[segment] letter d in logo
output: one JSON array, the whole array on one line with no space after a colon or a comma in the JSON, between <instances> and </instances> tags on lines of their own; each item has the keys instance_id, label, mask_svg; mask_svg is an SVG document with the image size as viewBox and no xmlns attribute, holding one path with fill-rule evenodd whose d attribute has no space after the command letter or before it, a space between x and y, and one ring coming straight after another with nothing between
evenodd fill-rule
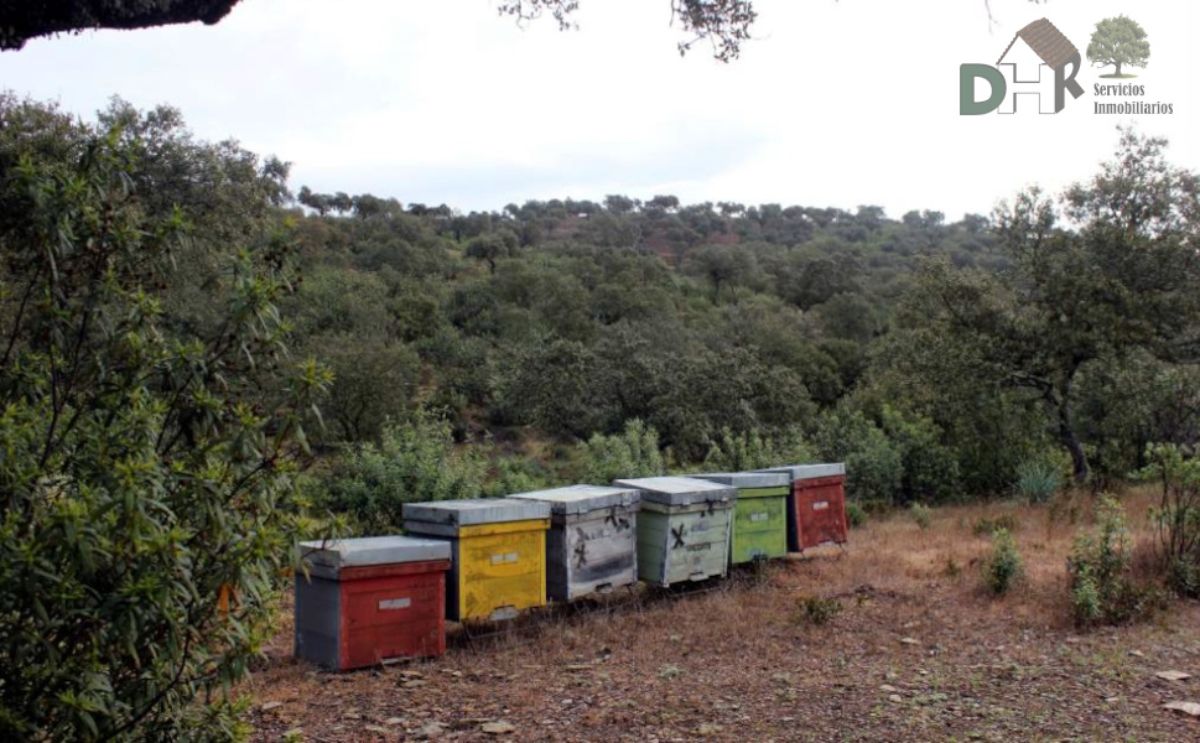
<instances>
[{"instance_id":1,"label":"letter d in logo","mask_svg":"<svg viewBox=\"0 0 1200 743\"><path fill-rule=\"evenodd\" d=\"M1003 101L1007 93L1007 87L1006 82L1001 72L992 66L980 64L963 64L960 68L960 115L980 115L989 113L997 109ZM975 101L975 83L976 79L984 79L990 84L991 95L984 101Z\"/></svg>"}]
</instances>

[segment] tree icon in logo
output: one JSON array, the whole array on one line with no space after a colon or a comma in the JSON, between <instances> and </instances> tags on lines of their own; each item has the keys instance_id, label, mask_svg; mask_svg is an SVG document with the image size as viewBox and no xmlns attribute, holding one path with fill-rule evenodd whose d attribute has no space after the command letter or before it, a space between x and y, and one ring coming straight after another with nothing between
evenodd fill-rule
<instances>
[{"instance_id":1,"label":"tree icon in logo","mask_svg":"<svg viewBox=\"0 0 1200 743\"><path fill-rule=\"evenodd\" d=\"M1114 65L1115 73L1102 75L1107 78L1126 78L1137 77L1133 74L1122 74L1122 66L1145 67L1150 55L1150 47L1145 30L1135 21L1122 15L1112 18L1104 19L1098 23L1089 43L1086 53L1089 60L1098 66Z\"/></svg>"}]
</instances>

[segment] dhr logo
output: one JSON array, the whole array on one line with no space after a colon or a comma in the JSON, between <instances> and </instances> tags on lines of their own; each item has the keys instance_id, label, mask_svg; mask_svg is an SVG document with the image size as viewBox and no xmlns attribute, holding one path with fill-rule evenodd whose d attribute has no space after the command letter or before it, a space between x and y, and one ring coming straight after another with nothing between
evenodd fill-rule
<instances>
[{"instance_id":1,"label":"dhr logo","mask_svg":"<svg viewBox=\"0 0 1200 743\"><path fill-rule=\"evenodd\" d=\"M1018 98L1025 97L1030 104L1035 102L1041 114L1059 113L1065 106L1067 92L1077 99L1085 92L1075 79L1080 70L1082 61L1079 49L1047 19L1041 19L1021 28L994 66L982 64L963 64L960 69L960 115L981 115L996 111L1005 114L1017 113ZM980 79L990 85L990 96L980 101L976 96L977 83Z\"/></svg>"}]
</instances>

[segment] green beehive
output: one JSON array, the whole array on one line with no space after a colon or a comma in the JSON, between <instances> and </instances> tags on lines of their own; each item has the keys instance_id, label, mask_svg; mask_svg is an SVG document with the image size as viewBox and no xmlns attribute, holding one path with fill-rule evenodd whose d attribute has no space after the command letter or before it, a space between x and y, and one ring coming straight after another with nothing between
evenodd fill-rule
<instances>
[{"instance_id":1,"label":"green beehive","mask_svg":"<svg viewBox=\"0 0 1200 743\"><path fill-rule=\"evenodd\" d=\"M730 564L741 564L760 559L783 557L787 552L787 503L790 492L790 481L786 473L716 473L696 475L692 477L737 488L737 499L734 509L730 555Z\"/></svg>"},{"instance_id":2,"label":"green beehive","mask_svg":"<svg viewBox=\"0 0 1200 743\"><path fill-rule=\"evenodd\" d=\"M631 487L640 490L642 504L637 521L637 561L640 579L649 583L662 586L726 575L728 569L729 539L736 491L732 488L703 480L681 477L651 477L638 479L624 479L613 482L616 487Z\"/></svg>"}]
</instances>

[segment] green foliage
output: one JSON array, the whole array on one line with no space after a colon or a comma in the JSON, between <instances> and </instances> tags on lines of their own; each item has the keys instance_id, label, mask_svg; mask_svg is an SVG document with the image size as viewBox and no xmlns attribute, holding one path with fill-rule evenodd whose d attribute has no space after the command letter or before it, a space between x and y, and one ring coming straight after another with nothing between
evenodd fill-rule
<instances>
[{"instance_id":1,"label":"green foliage","mask_svg":"<svg viewBox=\"0 0 1200 743\"><path fill-rule=\"evenodd\" d=\"M1119 624L1144 618L1157 607L1158 598L1152 589L1136 585L1131 575L1129 535L1120 503L1110 496L1103 496L1097 507L1095 532L1079 535L1067 564L1075 623L1080 627L1089 627L1102 624Z\"/></svg>"},{"instance_id":2,"label":"green foliage","mask_svg":"<svg viewBox=\"0 0 1200 743\"><path fill-rule=\"evenodd\" d=\"M665 464L658 445L658 433L640 420L635 419L626 422L623 433L607 436L599 434L594 435L585 443L579 445L579 454L582 461L582 480L589 483L602 484L611 483L614 479L665 475Z\"/></svg>"},{"instance_id":3,"label":"green foliage","mask_svg":"<svg viewBox=\"0 0 1200 743\"><path fill-rule=\"evenodd\" d=\"M824 598L816 596L804 596L797 601L797 608L792 619L798 624L818 626L824 626L834 619L843 609L842 603L835 598Z\"/></svg>"},{"instance_id":4,"label":"green foliage","mask_svg":"<svg viewBox=\"0 0 1200 743\"><path fill-rule=\"evenodd\" d=\"M884 404L882 411L882 427L889 440L900 450L903 473L901 483L901 496L904 500L943 501L958 495L961 487L959 465L954 451L942 443L942 433L939 427L927 417L901 413L898 409Z\"/></svg>"},{"instance_id":5,"label":"green foliage","mask_svg":"<svg viewBox=\"0 0 1200 743\"><path fill-rule=\"evenodd\" d=\"M0 372L0 596L0 737L11 740L51 740L223 738L242 732L227 691L244 673L272 628L271 618L293 542L306 529L292 500L293 481L307 448L304 423L329 376L312 361L295 366L284 356L285 327L276 306L292 287L287 233L269 219L272 195L280 186L280 172L239 149L192 142L168 109L141 116L116 105L109 115L116 127L85 125L50 108L0 98L0 316L4 339ZM216 172L226 177L201 200L190 184ZM246 201L225 214L206 210L233 193ZM203 293L203 312L187 310L177 300ZM218 608L221 595L234 597L226 614Z\"/></svg>"},{"instance_id":6,"label":"green foliage","mask_svg":"<svg viewBox=\"0 0 1200 743\"><path fill-rule=\"evenodd\" d=\"M851 528L860 528L866 525L869 517L866 510L858 503L854 501L846 502L846 513L848 524Z\"/></svg>"},{"instance_id":7,"label":"green foliage","mask_svg":"<svg viewBox=\"0 0 1200 743\"><path fill-rule=\"evenodd\" d=\"M930 526L932 517L932 512L929 507L919 502L912 502L909 507L909 514L912 519L920 529L925 530Z\"/></svg>"},{"instance_id":8,"label":"green foliage","mask_svg":"<svg viewBox=\"0 0 1200 743\"><path fill-rule=\"evenodd\" d=\"M404 503L478 497L481 491L486 465L477 455L455 451L449 423L419 410L409 421L385 424L379 444L369 442L353 446L327 476L324 485L326 491L317 498L316 505L334 513L346 514L354 521L357 533L364 535L394 533L403 526L402 509Z\"/></svg>"},{"instance_id":9,"label":"green foliage","mask_svg":"<svg viewBox=\"0 0 1200 743\"><path fill-rule=\"evenodd\" d=\"M997 532L1002 530L1011 534L1019 529L1020 523L1015 514L1003 514L995 517L980 517L974 524L972 528L972 533L976 536L990 536Z\"/></svg>"},{"instance_id":10,"label":"green foliage","mask_svg":"<svg viewBox=\"0 0 1200 743\"><path fill-rule=\"evenodd\" d=\"M821 418L814 436L815 444L822 458L828 461L841 461L846 463L848 496L860 500L879 500L894 504L898 500L903 480L903 454L895 443L888 439L885 433L859 412L841 408Z\"/></svg>"},{"instance_id":11,"label":"green foliage","mask_svg":"<svg viewBox=\"0 0 1200 743\"><path fill-rule=\"evenodd\" d=\"M703 465L706 470L722 472L736 472L757 470L781 465L813 461L814 455L799 429L793 428L775 436L765 436L756 431L738 434L725 427L716 441L712 443Z\"/></svg>"},{"instance_id":12,"label":"green foliage","mask_svg":"<svg viewBox=\"0 0 1200 743\"><path fill-rule=\"evenodd\" d=\"M1017 479L1014 487L1017 495L1032 504L1046 503L1059 491L1063 484L1060 467L1051 458L1039 458L1024 461L1017 467Z\"/></svg>"},{"instance_id":13,"label":"green foliage","mask_svg":"<svg viewBox=\"0 0 1200 743\"><path fill-rule=\"evenodd\" d=\"M1152 448L1148 455L1153 462L1144 474L1160 481L1162 490L1159 505L1151 512L1151 519L1157 529L1159 554L1170 586L1181 595L1193 598L1200 598L1200 459L1187 456L1179 446L1161 445Z\"/></svg>"},{"instance_id":14,"label":"green foliage","mask_svg":"<svg viewBox=\"0 0 1200 743\"><path fill-rule=\"evenodd\" d=\"M1147 64L1150 54L1150 47L1145 30L1135 21L1124 15L1105 19L1098 22L1086 51L1086 55L1090 61L1099 66L1113 65L1115 69L1114 75L1118 77L1122 75L1122 67L1127 66L1143 67Z\"/></svg>"},{"instance_id":15,"label":"green foliage","mask_svg":"<svg viewBox=\"0 0 1200 743\"><path fill-rule=\"evenodd\" d=\"M1006 594L1021 575L1023 570L1021 557L1010 531L1000 527L992 533L992 553L984 564L984 574L986 585L991 593L998 596Z\"/></svg>"}]
</instances>

